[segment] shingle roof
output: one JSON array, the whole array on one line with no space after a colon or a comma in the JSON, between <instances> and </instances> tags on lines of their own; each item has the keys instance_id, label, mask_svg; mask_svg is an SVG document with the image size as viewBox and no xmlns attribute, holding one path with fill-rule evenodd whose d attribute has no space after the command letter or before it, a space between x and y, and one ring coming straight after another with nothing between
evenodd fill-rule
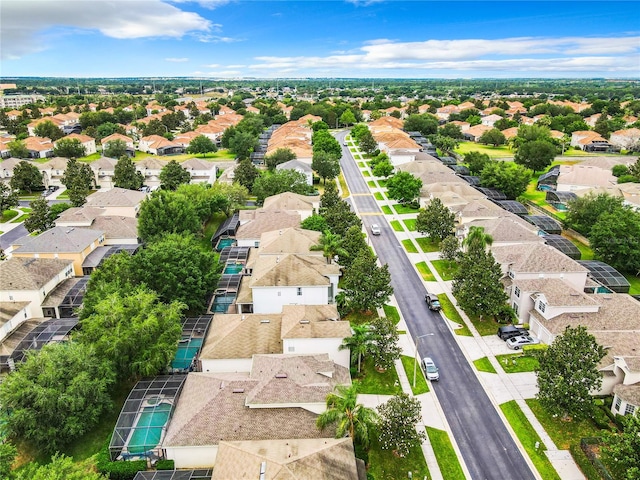
<instances>
[{"instance_id":1,"label":"shingle roof","mask_svg":"<svg viewBox=\"0 0 640 480\"><path fill-rule=\"evenodd\" d=\"M502 246L498 245L492 246L491 250L496 260L502 264L510 264L513 271L519 273L571 272L587 272L587 269L553 247L541 243L533 245L529 244Z\"/></svg>"},{"instance_id":2,"label":"shingle roof","mask_svg":"<svg viewBox=\"0 0 640 480\"><path fill-rule=\"evenodd\" d=\"M291 254L280 256L265 256L256 261L251 278L250 287L298 286L328 286L330 282L328 275L340 275L340 267L335 264L328 264L324 258Z\"/></svg>"},{"instance_id":3,"label":"shingle roof","mask_svg":"<svg viewBox=\"0 0 640 480\"><path fill-rule=\"evenodd\" d=\"M640 407L640 384L626 385L622 384L614 385L613 392L615 394L623 400L633 405L637 408Z\"/></svg>"},{"instance_id":4,"label":"shingle roof","mask_svg":"<svg viewBox=\"0 0 640 480\"><path fill-rule=\"evenodd\" d=\"M296 159L282 163L276 166L276 170L294 170L298 171L300 170L304 172L310 173L313 171L310 165L306 163Z\"/></svg>"},{"instance_id":5,"label":"shingle roof","mask_svg":"<svg viewBox=\"0 0 640 480\"><path fill-rule=\"evenodd\" d=\"M262 210L283 210L306 211L311 211L315 206L319 205L320 197L318 196L308 196L290 192L286 192L281 194L275 195L265 198Z\"/></svg>"},{"instance_id":6,"label":"shingle roof","mask_svg":"<svg viewBox=\"0 0 640 480\"><path fill-rule=\"evenodd\" d=\"M37 258L27 258L14 257L0 263L0 290L6 291L27 290L38 290L46 284L67 267L73 263L72 260Z\"/></svg>"},{"instance_id":7,"label":"shingle roof","mask_svg":"<svg viewBox=\"0 0 640 480\"><path fill-rule=\"evenodd\" d=\"M527 280L517 279L513 279L513 285L517 286L524 292L534 292L543 294L549 306L558 307L573 307L577 306L584 307L595 307L601 304L591 296L574 289L567 283L560 279L554 278L542 278L540 279L531 279Z\"/></svg>"},{"instance_id":8,"label":"shingle roof","mask_svg":"<svg viewBox=\"0 0 640 480\"><path fill-rule=\"evenodd\" d=\"M93 221L92 228L100 230L104 232L105 238L110 239L119 238L134 239L138 239L137 226L138 222L137 218L111 215L97 216Z\"/></svg>"},{"instance_id":9,"label":"shingle roof","mask_svg":"<svg viewBox=\"0 0 640 480\"><path fill-rule=\"evenodd\" d=\"M396 166L397 170L407 172L415 175L425 173L442 173L451 174L451 170L441 162L435 159L431 160L417 160Z\"/></svg>"},{"instance_id":10,"label":"shingle roof","mask_svg":"<svg viewBox=\"0 0 640 480\"><path fill-rule=\"evenodd\" d=\"M222 480L252 478L265 465L265 480L304 480L313 479L336 480L358 480L358 474L352 441L348 438L334 439L324 438L320 439L294 439L241 442L220 442L212 480Z\"/></svg>"},{"instance_id":11,"label":"shingle roof","mask_svg":"<svg viewBox=\"0 0 640 480\"><path fill-rule=\"evenodd\" d=\"M284 305L282 309L281 334L281 339L298 338L345 338L351 336L351 329L348 321L341 321L337 309L336 305Z\"/></svg>"},{"instance_id":12,"label":"shingle roof","mask_svg":"<svg viewBox=\"0 0 640 480\"><path fill-rule=\"evenodd\" d=\"M543 242L543 239L533 231L530 224L521 220L515 215L506 215L498 218L490 219L483 219L473 220L467 223L468 227L475 226L479 226L484 228L485 233L490 234L495 244L502 242Z\"/></svg>"},{"instance_id":13,"label":"shingle roof","mask_svg":"<svg viewBox=\"0 0 640 480\"><path fill-rule=\"evenodd\" d=\"M99 191L92 194L87 197L86 206L93 207L134 207L143 201L147 195L143 192L116 187L106 191Z\"/></svg>"},{"instance_id":14,"label":"shingle roof","mask_svg":"<svg viewBox=\"0 0 640 480\"><path fill-rule=\"evenodd\" d=\"M64 227L55 227L42 233L35 237L24 237L17 242L22 245L13 251L14 254L23 253L77 253L81 252L95 242L103 235L102 231L84 228Z\"/></svg>"},{"instance_id":15,"label":"shingle roof","mask_svg":"<svg viewBox=\"0 0 640 480\"><path fill-rule=\"evenodd\" d=\"M299 227L301 220L300 215L292 211L272 210L267 210L262 209L253 211L253 219L247 223L241 224L235 235L237 239L258 239L265 232L277 230L292 227ZM242 219L242 211L241 213L241 221Z\"/></svg>"},{"instance_id":16,"label":"shingle roof","mask_svg":"<svg viewBox=\"0 0 640 480\"><path fill-rule=\"evenodd\" d=\"M311 251L310 247L318 244L321 233L316 231L308 230L296 227L287 228L263 233L260 238L260 246L258 252L261 255L293 253L311 255L322 256L322 251Z\"/></svg>"}]
</instances>

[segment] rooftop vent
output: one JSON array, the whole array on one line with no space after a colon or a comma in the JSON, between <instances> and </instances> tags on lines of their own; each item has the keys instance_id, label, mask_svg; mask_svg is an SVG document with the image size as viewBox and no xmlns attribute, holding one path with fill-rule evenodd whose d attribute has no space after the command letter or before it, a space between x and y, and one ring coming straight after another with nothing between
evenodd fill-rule
<instances>
[{"instance_id":1,"label":"rooftop vent","mask_svg":"<svg viewBox=\"0 0 640 480\"><path fill-rule=\"evenodd\" d=\"M244 393L244 388L236 388L232 390L232 393Z\"/></svg>"},{"instance_id":2,"label":"rooftop vent","mask_svg":"<svg viewBox=\"0 0 640 480\"><path fill-rule=\"evenodd\" d=\"M302 319L298 322L301 324L309 324L310 322L310 321L306 319Z\"/></svg>"},{"instance_id":3,"label":"rooftop vent","mask_svg":"<svg viewBox=\"0 0 640 480\"><path fill-rule=\"evenodd\" d=\"M285 373L277 373L275 376L275 378L288 378L288 375Z\"/></svg>"},{"instance_id":4,"label":"rooftop vent","mask_svg":"<svg viewBox=\"0 0 640 480\"><path fill-rule=\"evenodd\" d=\"M263 319L259 322L262 324L266 324L270 323L270 320L268 319Z\"/></svg>"}]
</instances>

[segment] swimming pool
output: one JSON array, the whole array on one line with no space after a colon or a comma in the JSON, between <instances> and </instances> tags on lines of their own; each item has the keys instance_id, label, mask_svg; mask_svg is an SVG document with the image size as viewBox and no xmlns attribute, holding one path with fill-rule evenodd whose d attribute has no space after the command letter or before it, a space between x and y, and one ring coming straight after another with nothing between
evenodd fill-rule
<instances>
[{"instance_id":1,"label":"swimming pool","mask_svg":"<svg viewBox=\"0 0 640 480\"><path fill-rule=\"evenodd\" d=\"M225 247L232 246L236 244L236 240L233 238L228 237L226 238L221 238L218 242L215 248L218 251L222 251Z\"/></svg>"},{"instance_id":2,"label":"swimming pool","mask_svg":"<svg viewBox=\"0 0 640 480\"><path fill-rule=\"evenodd\" d=\"M245 266L244 264L234 263L236 264L227 264L224 269L223 274L237 274L241 272Z\"/></svg>"},{"instance_id":3,"label":"swimming pool","mask_svg":"<svg viewBox=\"0 0 640 480\"><path fill-rule=\"evenodd\" d=\"M130 454L143 454L153 449L159 445L162 437L163 429L167 422L171 411L172 405L166 402L151 406L145 407L140 415L127 444L127 449Z\"/></svg>"},{"instance_id":4,"label":"swimming pool","mask_svg":"<svg viewBox=\"0 0 640 480\"><path fill-rule=\"evenodd\" d=\"M197 354L201 347L203 342L203 338L191 338L188 342L180 343L176 352L176 354L171 364L171 369L182 370L187 370L191 365L193 359Z\"/></svg>"},{"instance_id":5,"label":"swimming pool","mask_svg":"<svg viewBox=\"0 0 640 480\"><path fill-rule=\"evenodd\" d=\"M236 294L222 294L220 295L215 295L214 300L212 305L212 309L213 313L226 313L230 305L232 304L236 297Z\"/></svg>"}]
</instances>

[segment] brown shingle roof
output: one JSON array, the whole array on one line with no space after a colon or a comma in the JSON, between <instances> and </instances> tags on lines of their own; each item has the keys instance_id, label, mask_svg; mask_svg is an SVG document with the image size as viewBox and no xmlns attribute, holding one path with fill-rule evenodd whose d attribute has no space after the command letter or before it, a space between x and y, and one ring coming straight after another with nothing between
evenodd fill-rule
<instances>
[{"instance_id":1,"label":"brown shingle roof","mask_svg":"<svg viewBox=\"0 0 640 480\"><path fill-rule=\"evenodd\" d=\"M64 227L55 227L42 233L35 237L24 237L18 240L21 246L14 250L13 254L26 253L79 253L96 241L103 235L102 231L84 228Z\"/></svg>"},{"instance_id":2,"label":"brown shingle roof","mask_svg":"<svg viewBox=\"0 0 640 480\"><path fill-rule=\"evenodd\" d=\"M298 338L345 338L351 336L351 329L348 321L341 321L337 309L336 305L284 305L282 310L281 333L281 339Z\"/></svg>"},{"instance_id":3,"label":"brown shingle roof","mask_svg":"<svg viewBox=\"0 0 640 480\"><path fill-rule=\"evenodd\" d=\"M258 239L265 232L283 229L290 227L299 227L301 220L300 214L291 211L273 210L267 210L262 209L252 211L249 218L253 218L248 222L243 224L237 229L236 236L237 239ZM248 217L242 215L241 211L241 220Z\"/></svg>"},{"instance_id":4,"label":"brown shingle roof","mask_svg":"<svg viewBox=\"0 0 640 480\"><path fill-rule=\"evenodd\" d=\"M312 211L315 207L319 205L320 197L318 196L309 196L298 194L291 192L285 192L283 193L265 198L262 210L282 210L305 211Z\"/></svg>"},{"instance_id":5,"label":"brown shingle roof","mask_svg":"<svg viewBox=\"0 0 640 480\"><path fill-rule=\"evenodd\" d=\"M41 288L67 267L73 263L72 260L37 258L26 258L14 257L0 263L0 290L8 291L25 290L38 290Z\"/></svg>"},{"instance_id":6,"label":"brown shingle roof","mask_svg":"<svg viewBox=\"0 0 640 480\"><path fill-rule=\"evenodd\" d=\"M307 255L323 256L321 251L311 251L310 247L319 244L320 232L294 227L287 228L263 233L260 238L260 245L258 253L261 255L267 255L293 253Z\"/></svg>"},{"instance_id":7,"label":"brown shingle roof","mask_svg":"<svg viewBox=\"0 0 640 480\"><path fill-rule=\"evenodd\" d=\"M587 272L587 269L578 263L556 249L545 244L521 244L523 245L493 246L491 249L496 260L502 264L510 264L513 271L519 273L571 272Z\"/></svg>"},{"instance_id":8,"label":"brown shingle roof","mask_svg":"<svg viewBox=\"0 0 640 480\"><path fill-rule=\"evenodd\" d=\"M256 261L251 278L250 287L254 287L297 286L328 286L330 282L328 275L340 275L340 267L335 264L327 264L325 259L312 256L305 256L293 254L288 254L281 256L265 256Z\"/></svg>"},{"instance_id":9,"label":"brown shingle roof","mask_svg":"<svg viewBox=\"0 0 640 480\"><path fill-rule=\"evenodd\" d=\"M614 386L613 393L615 394L623 400L633 405L637 408L640 407L640 384L627 385L619 384Z\"/></svg>"},{"instance_id":10,"label":"brown shingle roof","mask_svg":"<svg viewBox=\"0 0 640 480\"><path fill-rule=\"evenodd\" d=\"M143 201L147 195L142 192L116 187L106 191L99 191L92 194L87 197L86 206L93 207L134 207Z\"/></svg>"}]
</instances>

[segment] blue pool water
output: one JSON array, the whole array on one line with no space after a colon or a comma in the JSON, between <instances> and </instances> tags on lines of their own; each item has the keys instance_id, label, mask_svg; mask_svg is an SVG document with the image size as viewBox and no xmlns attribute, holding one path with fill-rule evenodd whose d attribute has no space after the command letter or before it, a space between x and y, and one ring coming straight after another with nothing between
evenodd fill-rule
<instances>
[{"instance_id":1,"label":"blue pool water","mask_svg":"<svg viewBox=\"0 0 640 480\"><path fill-rule=\"evenodd\" d=\"M237 274L241 272L244 267L244 264L239 264L235 263L237 264L227 264L224 269L223 274Z\"/></svg>"},{"instance_id":2,"label":"blue pool water","mask_svg":"<svg viewBox=\"0 0 640 480\"><path fill-rule=\"evenodd\" d=\"M226 313L228 307L232 304L236 297L236 294L225 294L221 295L216 295L213 302L212 309L213 313Z\"/></svg>"},{"instance_id":3,"label":"blue pool water","mask_svg":"<svg viewBox=\"0 0 640 480\"><path fill-rule=\"evenodd\" d=\"M193 359L197 354L201 347L203 342L203 338L192 338L187 342L179 344L176 354L171 364L171 368L174 369L185 370L189 368Z\"/></svg>"},{"instance_id":4,"label":"blue pool water","mask_svg":"<svg viewBox=\"0 0 640 480\"><path fill-rule=\"evenodd\" d=\"M171 411L172 405L168 403L161 403L157 405L145 407L136 424L127 446L128 452L132 454L139 454L147 452L158 446L162 436L162 431L168 420Z\"/></svg>"},{"instance_id":5,"label":"blue pool water","mask_svg":"<svg viewBox=\"0 0 640 480\"><path fill-rule=\"evenodd\" d=\"M218 242L215 248L218 251L222 251L225 247L232 246L236 244L236 240L233 238L221 238Z\"/></svg>"}]
</instances>

